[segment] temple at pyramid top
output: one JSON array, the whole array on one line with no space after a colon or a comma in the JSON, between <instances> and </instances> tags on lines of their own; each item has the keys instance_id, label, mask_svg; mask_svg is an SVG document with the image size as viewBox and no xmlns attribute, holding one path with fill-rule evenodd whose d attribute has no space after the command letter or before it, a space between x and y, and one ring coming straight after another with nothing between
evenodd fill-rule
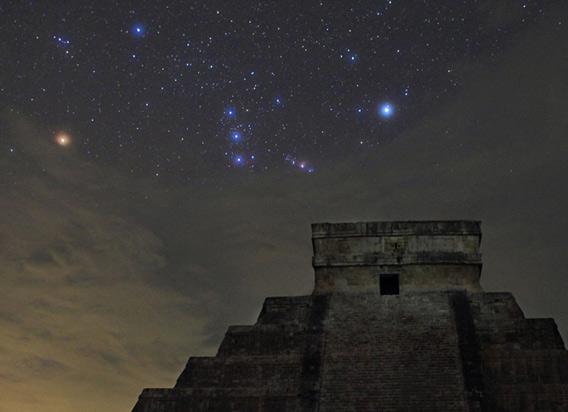
<instances>
[{"instance_id":1,"label":"temple at pyramid top","mask_svg":"<svg viewBox=\"0 0 568 412\"><path fill-rule=\"evenodd\" d=\"M332 223L316 223L312 225L312 239L314 252L313 265L315 272L315 293L379 291L383 294L400 294L419 291L460 290L480 291L481 255L479 250L481 238L480 221L411 221Z\"/></svg>"}]
</instances>

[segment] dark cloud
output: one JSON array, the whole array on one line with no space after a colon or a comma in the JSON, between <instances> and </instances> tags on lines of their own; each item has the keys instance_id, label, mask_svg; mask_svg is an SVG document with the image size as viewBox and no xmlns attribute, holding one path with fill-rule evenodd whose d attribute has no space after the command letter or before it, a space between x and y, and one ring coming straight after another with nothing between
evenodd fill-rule
<instances>
[{"instance_id":1,"label":"dark cloud","mask_svg":"<svg viewBox=\"0 0 568 412\"><path fill-rule=\"evenodd\" d=\"M4 117L23 160L3 159L0 166L15 178L16 184L1 183L0 256L0 351L0 392L11 394L2 406L21 405L22 399L30 399L29 410L41 404L44 411L128 410L144 386L171 386L189 354L212 354L228 324L253 322L265 296L309 293L312 281L309 223L316 221L417 219L483 219L484 285L488 290L512 290L529 316L555 316L564 335L568 336L566 259L568 190L565 183L568 121L566 116L568 36L564 30L538 30L521 40L493 67L477 67L460 94L381 151L350 157L311 176L289 174L227 175L222 190L205 185L165 186L125 176L106 166L81 160L78 153L52 145L46 132L11 114Z\"/></svg>"}]
</instances>

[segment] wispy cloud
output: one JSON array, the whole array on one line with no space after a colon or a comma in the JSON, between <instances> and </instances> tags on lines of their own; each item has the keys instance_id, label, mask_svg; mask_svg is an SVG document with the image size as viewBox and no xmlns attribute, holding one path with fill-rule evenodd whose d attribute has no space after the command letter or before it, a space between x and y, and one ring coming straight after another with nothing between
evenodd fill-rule
<instances>
[{"instance_id":1,"label":"wispy cloud","mask_svg":"<svg viewBox=\"0 0 568 412\"><path fill-rule=\"evenodd\" d=\"M108 410L127 410L141 384L156 385L170 377L184 362L188 348L203 350L201 335L204 319L191 311L192 300L173 289L158 288L159 274L166 264L162 240L131 216L124 202L115 202L127 188L126 182L112 171L90 165L72 153L56 153L44 132L32 129L27 123L12 118L13 135L28 158L25 164L15 164L9 159L2 162L3 170L13 170L16 184L3 184L0 202L1 264L0 273L0 329L2 333L0 348L0 385L6 410Z\"/></svg>"}]
</instances>

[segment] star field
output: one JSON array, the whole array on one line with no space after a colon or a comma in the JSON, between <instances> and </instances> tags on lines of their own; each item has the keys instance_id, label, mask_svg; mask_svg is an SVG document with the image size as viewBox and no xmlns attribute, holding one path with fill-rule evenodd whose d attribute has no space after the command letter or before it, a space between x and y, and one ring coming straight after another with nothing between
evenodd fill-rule
<instances>
[{"instance_id":1,"label":"star field","mask_svg":"<svg viewBox=\"0 0 568 412\"><path fill-rule=\"evenodd\" d=\"M10 110L30 116L53 131L52 140L57 133L68 133L81 154L95 161L113 162L131 174L184 181L202 175L225 171L234 173L287 169L306 175L317 173L322 166L365 151L377 151L459 90L467 64L490 64L501 55L513 38L547 13L546 2L510 0L506 9L487 1L393 1L317 2L219 1L197 2L116 2L111 8L99 2L24 2L8 2L3 8L2 38L14 40L2 46L1 71L5 80L0 86L1 100ZM13 142L1 141L0 151L17 157Z\"/></svg>"}]
</instances>

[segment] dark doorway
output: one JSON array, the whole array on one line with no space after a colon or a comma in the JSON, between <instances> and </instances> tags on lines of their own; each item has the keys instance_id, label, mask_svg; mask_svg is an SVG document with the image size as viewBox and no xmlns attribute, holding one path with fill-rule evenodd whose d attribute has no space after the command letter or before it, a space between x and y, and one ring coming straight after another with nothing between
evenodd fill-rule
<instances>
[{"instance_id":1,"label":"dark doorway","mask_svg":"<svg viewBox=\"0 0 568 412\"><path fill-rule=\"evenodd\" d=\"M380 291L381 295L399 295L399 274L380 274Z\"/></svg>"}]
</instances>

